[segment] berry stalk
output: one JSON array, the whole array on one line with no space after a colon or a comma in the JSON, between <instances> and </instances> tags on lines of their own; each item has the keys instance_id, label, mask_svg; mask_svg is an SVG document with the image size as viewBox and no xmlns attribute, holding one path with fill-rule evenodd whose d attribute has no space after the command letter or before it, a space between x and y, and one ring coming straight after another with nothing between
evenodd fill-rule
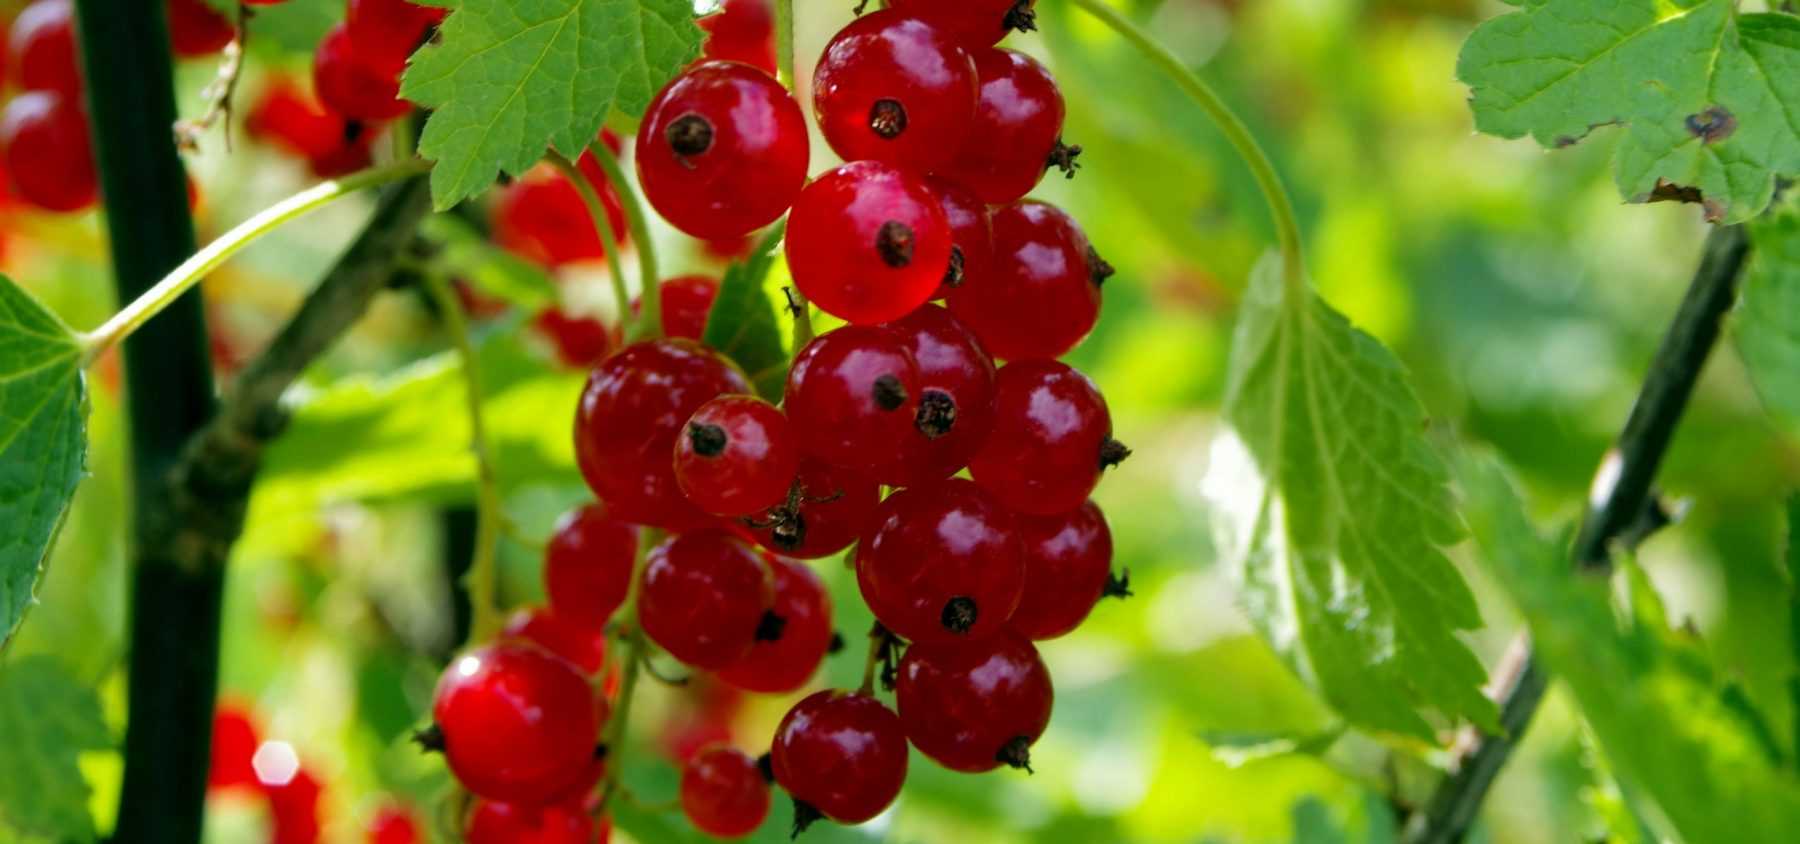
<instances>
[{"instance_id":1,"label":"berry stalk","mask_svg":"<svg viewBox=\"0 0 1800 844\"><path fill-rule=\"evenodd\" d=\"M618 238L623 232L613 233L610 219L597 191L575 164L557 151L551 150L545 158L574 186L585 207L603 246L619 320L623 323L631 316L630 295L626 288L619 251Z\"/></svg>"},{"instance_id":2,"label":"berry stalk","mask_svg":"<svg viewBox=\"0 0 1800 844\"><path fill-rule=\"evenodd\" d=\"M777 77L780 82L791 89L798 83L795 73L793 0L773 0L774 22L774 34L777 68Z\"/></svg>"},{"instance_id":3,"label":"berry stalk","mask_svg":"<svg viewBox=\"0 0 1800 844\"><path fill-rule=\"evenodd\" d=\"M607 804L620 788L619 778L624 756L623 747L636 690L647 654L648 643L638 618L638 594L648 551L663 540L664 531L646 528L642 533L625 604L621 608L618 622L622 637L621 646L624 651L621 680L615 707L603 735L603 743L609 755L599 801L593 812L598 816L603 815Z\"/></svg>"},{"instance_id":4,"label":"berry stalk","mask_svg":"<svg viewBox=\"0 0 1800 844\"><path fill-rule=\"evenodd\" d=\"M627 335L628 342L661 336L661 308L656 254L642 203L623 173L617 158L604 142L597 140L588 146L620 201L634 243L640 266L641 312L633 321ZM629 308L620 314L622 322L629 314Z\"/></svg>"}]
</instances>

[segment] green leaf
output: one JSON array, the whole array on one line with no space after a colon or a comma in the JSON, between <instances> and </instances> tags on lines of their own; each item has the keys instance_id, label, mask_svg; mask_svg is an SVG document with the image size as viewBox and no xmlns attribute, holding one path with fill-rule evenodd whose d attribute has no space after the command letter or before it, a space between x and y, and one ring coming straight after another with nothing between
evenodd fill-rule
<instances>
[{"instance_id":1,"label":"green leaf","mask_svg":"<svg viewBox=\"0 0 1800 844\"><path fill-rule=\"evenodd\" d=\"M438 162L431 175L433 199L440 211L485 190L501 172L520 177L551 146L573 156L594 140L611 109L640 115L657 89L698 54L701 35L688 0L433 0L452 9L435 42L415 54L403 80L403 96L434 110L420 140L420 153Z\"/></svg>"},{"instance_id":2,"label":"green leaf","mask_svg":"<svg viewBox=\"0 0 1800 844\"><path fill-rule=\"evenodd\" d=\"M1644 813L1647 819L1688 842L1785 842L1800 825L1800 784L1792 771L1774 766L1756 729L1727 702L1722 677L1707 651L1693 635L1671 630L1663 621L1663 608L1642 572L1623 560L1631 606L1615 612L1610 582L1571 570L1562 545L1539 536L1507 478L1493 461L1470 459L1459 467L1466 516L1479 549L1525 615L1536 649L1556 677L1568 685L1628 796L1653 802L1660 811Z\"/></svg>"},{"instance_id":3,"label":"green leaf","mask_svg":"<svg viewBox=\"0 0 1800 844\"><path fill-rule=\"evenodd\" d=\"M1800 49L1800 19L1780 14L1738 14L1733 0L1526 0L1522 9L1484 23L1467 39L1458 64L1457 77L1472 88L1471 104L1478 130L1510 139L1529 134L1546 147L1566 146L1582 139L1595 127L1618 124L1624 133L1615 157L1617 182L1623 195L1636 203L1660 198L1703 202L1708 219L1738 222L1754 216L1770 203L1776 175L1800 172Z\"/></svg>"},{"instance_id":4,"label":"green leaf","mask_svg":"<svg viewBox=\"0 0 1800 844\"><path fill-rule=\"evenodd\" d=\"M558 295L555 281L539 266L495 245L468 223L449 213L428 217L423 226L423 234L442 243L443 250L436 260L451 275L474 284L483 292L533 312L557 303Z\"/></svg>"},{"instance_id":5,"label":"green leaf","mask_svg":"<svg viewBox=\"0 0 1800 844\"><path fill-rule=\"evenodd\" d=\"M89 841L95 836L87 804L90 790L77 765L79 753L113 747L95 693L72 679L52 657L39 655L15 660L0 666L0 746L7 750L0 754L0 819L22 832L65 840Z\"/></svg>"},{"instance_id":6,"label":"green leaf","mask_svg":"<svg viewBox=\"0 0 1800 844\"><path fill-rule=\"evenodd\" d=\"M1461 536L1440 459L1424 438L1425 417L1402 369L1390 353L1311 293L1284 295L1280 262L1271 256L1258 265L1244 299L1232 351L1224 413L1232 428L1215 442L1203 491L1213 503L1220 556L1238 569L1249 616L1265 637L1344 716L1359 726L1433 740L1433 731L1418 711L1425 708L1494 728L1495 708L1481 691L1486 671L1456 633L1482 624L1472 594L1440 548Z\"/></svg>"},{"instance_id":7,"label":"green leaf","mask_svg":"<svg viewBox=\"0 0 1800 844\"><path fill-rule=\"evenodd\" d=\"M1790 209L1749 223L1752 246L1734 326L1736 343L1764 405L1791 430L1800 431L1800 212Z\"/></svg>"},{"instance_id":8,"label":"green leaf","mask_svg":"<svg viewBox=\"0 0 1800 844\"><path fill-rule=\"evenodd\" d=\"M0 524L5 526L0 544L0 646L10 639L32 602L44 561L85 469L85 386L80 366L82 350L74 334L54 315L8 279L0 276Z\"/></svg>"},{"instance_id":9,"label":"green leaf","mask_svg":"<svg viewBox=\"0 0 1800 844\"><path fill-rule=\"evenodd\" d=\"M1786 503L1787 521L1786 570L1788 577L1789 641L1791 663L1793 670L1787 681L1788 695L1793 704L1794 720L1792 731L1795 744L1792 755L1796 768L1800 768L1800 493L1790 495Z\"/></svg>"},{"instance_id":10,"label":"green leaf","mask_svg":"<svg viewBox=\"0 0 1800 844\"><path fill-rule=\"evenodd\" d=\"M1201 740L1208 745L1215 760L1230 768L1238 768L1257 761L1293 755L1319 756L1325 753L1344 735L1346 728L1341 724L1312 733L1261 731L1206 730L1200 733Z\"/></svg>"},{"instance_id":11,"label":"green leaf","mask_svg":"<svg viewBox=\"0 0 1800 844\"><path fill-rule=\"evenodd\" d=\"M745 259L730 265L722 279L719 293L709 313L703 337L705 343L733 360L749 374L759 393L771 401L779 401L784 388L788 361L775 311L763 283L777 259L785 222L776 226Z\"/></svg>"}]
</instances>

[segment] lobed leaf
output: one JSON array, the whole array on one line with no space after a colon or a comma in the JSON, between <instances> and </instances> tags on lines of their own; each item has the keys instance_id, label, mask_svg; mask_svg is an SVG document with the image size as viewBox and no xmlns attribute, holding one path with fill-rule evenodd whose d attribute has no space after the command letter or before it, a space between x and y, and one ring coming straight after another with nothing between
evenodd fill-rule
<instances>
[{"instance_id":1,"label":"lobed leaf","mask_svg":"<svg viewBox=\"0 0 1800 844\"><path fill-rule=\"evenodd\" d=\"M789 361L782 341L780 328L764 283L777 259L783 226L779 225L763 239L748 257L731 265L722 278L719 292L709 313L702 340L738 364L749 375L761 396L773 402L779 402L782 396Z\"/></svg>"},{"instance_id":2,"label":"lobed leaf","mask_svg":"<svg viewBox=\"0 0 1800 844\"><path fill-rule=\"evenodd\" d=\"M96 693L73 680L53 657L37 654L0 665L0 746L7 749L0 757L0 830L9 825L20 832L61 840L86 841L94 839L94 826L88 810L89 788L76 763L81 752L111 748L112 744Z\"/></svg>"},{"instance_id":3,"label":"lobed leaf","mask_svg":"<svg viewBox=\"0 0 1800 844\"><path fill-rule=\"evenodd\" d=\"M1788 210L1749 223L1749 231L1752 247L1733 326L1737 348L1765 406L1791 430L1800 430L1800 212Z\"/></svg>"}]
</instances>

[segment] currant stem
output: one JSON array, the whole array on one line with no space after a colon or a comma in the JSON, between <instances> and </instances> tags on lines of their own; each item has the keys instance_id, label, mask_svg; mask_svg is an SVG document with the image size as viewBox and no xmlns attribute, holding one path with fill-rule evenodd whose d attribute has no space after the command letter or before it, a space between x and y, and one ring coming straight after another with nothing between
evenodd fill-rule
<instances>
[{"instance_id":1,"label":"currant stem","mask_svg":"<svg viewBox=\"0 0 1800 844\"><path fill-rule=\"evenodd\" d=\"M627 599L622 609L617 623L623 632L622 676L616 706L607 725L603 738L610 754L598 804L594 809L596 816L604 814L608 802L619 789L619 777L625 754L624 742L636 689L648 654L647 642L638 618L637 602L641 577L649 549L661 541L663 534L661 530L644 529L628 589Z\"/></svg>"},{"instance_id":2,"label":"currant stem","mask_svg":"<svg viewBox=\"0 0 1800 844\"><path fill-rule=\"evenodd\" d=\"M639 261L641 306L640 314L630 323L630 330L626 336L629 341L661 337L660 298L660 281L654 244L651 237L642 203L623 173L617 158L605 143L597 140L589 147L621 202Z\"/></svg>"},{"instance_id":3,"label":"currant stem","mask_svg":"<svg viewBox=\"0 0 1800 844\"><path fill-rule=\"evenodd\" d=\"M329 180L288 197L251 217L196 252L102 325L82 336L83 366L90 365L106 352L166 308L241 250L283 224L359 190L394 182L429 170L431 162L414 159L393 164L370 168L333 180Z\"/></svg>"},{"instance_id":4,"label":"currant stem","mask_svg":"<svg viewBox=\"0 0 1800 844\"><path fill-rule=\"evenodd\" d=\"M790 89L795 89L797 84L795 73L793 0L774 0L774 12L775 34L778 80Z\"/></svg>"},{"instance_id":5,"label":"currant stem","mask_svg":"<svg viewBox=\"0 0 1800 844\"><path fill-rule=\"evenodd\" d=\"M1166 72L1188 96L1208 114L1242 158L1258 185L1270 210L1283 263L1284 291L1296 301L1305 288L1300 234L1295 210L1272 162L1243 122L1205 81L1196 74L1178 57L1102 0L1070 0L1074 4L1110 27Z\"/></svg>"},{"instance_id":6,"label":"currant stem","mask_svg":"<svg viewBox=\"0 0 1800 844\"><path fill-rule=\"evenodd\" d=\"M630 296L624 278L618 243L624 232L613 232L610 220L600 196L591 183L572 161L552 149L545 157L576 189L600 238L605 253L618 319L623 326L631 320Z\"/></svg>"}]
</instances>

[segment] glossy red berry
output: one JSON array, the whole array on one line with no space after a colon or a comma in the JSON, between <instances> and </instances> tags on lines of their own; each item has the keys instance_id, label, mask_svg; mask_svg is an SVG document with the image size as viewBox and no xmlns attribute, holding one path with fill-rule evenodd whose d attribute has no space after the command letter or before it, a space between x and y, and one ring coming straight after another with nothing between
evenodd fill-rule
<instances>
[{"instance_id":1,"label":"glossy red berry","mask_svg":"<svg viewBox=\"0 0 1800 844\"><path fill-rule=\"evenodd\" d=\"M951 33L962 43L971 48L989 47L1003 39L1010 31L1035 31L1034 0L894 0L894 7L927 20Z\"/></svg>"},{"instance_id":2,"label":"glossy red berry","mask_svg":"<svg viewBox=\"0 0 1800 844\"><path fill-rule=\"evenodd\" d=\"M1050 719L1054 695L1049 673L1031 642L1009 630L979 642L949 645L917 643L910 647L900 663L896 693L900 720L912 745L948 769L972 773L986 771L1003 764L1029 770L1029 748L1043 732Z\"/></svg>"},{"instance_id":3,"label":"glossy red berry","mask_svg":"<svg viewBox=\"0 0 1800 844\"><path fill-rule=\"evenodd\" d=\"M1078 148L1062 146L1060 139L1065 112L1063 98L1047 69L1026 54L995 48L973 50L981 90L968 141L951 162L936 173L965 188L988 204L1005 204L1021 198L1035 186L1052 163L1072 173Z\"/></svg>"},{"instance_id":4,"label":"glossy red berry","mask_svg":"<svg viewBox=\"0 0 1800 844\"><path fill-rule=\"evenodd\" d=\"M640 126L636 143L636 165L645 197L667 221L684 232L704 240L739 236L774 221L791 205L806 179L808 155L807 129L799 105L773 77L748 65L709 60L696 65L669 82L653 99Z\"/></svg>"},{"instance_id":5,"label":"glossy red berry","mask_svg":"<svg viewBox=\"0 0 1800 844\"><path fill-rule=\"evenodd\" d=\"M772 76L776 73L776 57L773 26L773 16L768 0L725 0L717 13L700 18L697 22L707 35L702 47L702 56L707 59L739 62L750 65Z\"/></svg>"},{"instance_id":6,"label":"glossy red berry","mask_svg":"<svg viewBox=\"0 0 1800 844\"><path fill-rule=\"evenodd\" d=\"M703 339L705 326L718 291L718 280L702 275L684 275L666 279L659 285L660 299L660 321L664 337L681 337L697 340ZM639 299L634 299L632 305L634 315L642 305Z\"/></svg>"},{"instance_id":7,"label":"glossy red berry","mask_svg":"<svg viewBox=\"0 0 1800 844\"><path fill-rule=\"evenodd\" d=\"M865 469L883 463L896 453L912 429L919 402L920 388L918 365L898 335L884 327L846 326L814 338L794 359L786 382L784 403L802 452L836 466Z\"/></svg>"},{"instance_id":8,"label":"glossy red berry","mask_svg":"<svg viewBox=\"0 0 1800 844\"><path fill-rule=\"evenodd\" d=\"M466 832L466 844L590 844L595 841L594 821L579 804L539 805L529 801L510 803L480 800L470 815Z\"/></svg>"},{"instance_id":9,"label":"glossy red berry","mask_svg":"<svg viewBox=\"0 0 1800 844\"><path fill-rule=\"evenodd\" d=\"M449 11L444 8L420 5L404 0L347 0L345 23L355 49L366 55L404 62L424 42L432 27L441 22Z\"/></svg>"},{"instance_id":10,"label":"glossy red berry","mask_svg":"<svg viewBox=\"0 0 1800 844\"><path fill-rule=\"evenodd\" d=\"M606 256L603 243L576 186L555 169L545 165L531 170L522 178L501 190L490 210L494 241L505 249L547 268L554 268L581 261L598 261ZM624 233L625 219L619 197L604 178L590 175L589 180L600 197L612 231ZM582 157L583 170L592 158L589 152Z\"/></svg>"},{"instance_id":11,"label":"glossy red berry","mask_svg":"<svg viewBox=\"0 0 1800 844\"><path fill-rule=\"evenodd\" d=\"M17 85L24 91L51 91L60 93L75 103L81 102L82 89L72 0L38 0L19 12L10 27L7 53L15 64Z\"/></svg>"},{"instance_id":12,"label":"glossy red berry","mask_svg":"<svg viewBox=\"0 0 1800 844\"><path fill-rule=\"evenodd\" d=\"M1025 589L1021 602L1008 624L1012 630L1032 640L1052 639L1072 631L1084 620L1111 585L1112 537L1100 508L1090 500L1074 510L1050 516L1015 515L1026 567Z\"/></svg>"},{"instance_id":13,"label":"glossy red berry","mask_svg":"<svg viewBox=\"0 0 1800 844\"><path fill-rule=\"evenodd\" d=\"M864 14L840 30L827 45L816 67L813 82L814 115L827 142L846 161L872 159L922 174L948 162L968 137L976 100L975 67L967 52L944 31L920 19L897 10L887 9Z\"/></svg>"},{"instance_id":14,"label":"glossy red berry","mask_svg":"<svg viewBox=\"0 0 1800 844\"><path fill-rule=\"evenodd\" d=\"M604 662L606 650L606 638L603 625L585 625L556 616L547 608L521 609L513 615L503 629L501 637L528 642L571 663L589 675L598 673Z\"/></svg>"},{"instance_id":15,"label":"glossy red berry","mask_svg":"<svg viewBox=\"0 0 1800 844\"><path fill-rule=\"evenodd\" d=\"M676 531L705 526L715 521L681 495L670 458L677 438L697 407L720 394L752 392L747 379L733 364L697 343L681 339L660 339L629 345L600 364L591 374L576 410L575 451L583 476L598 498L608 503L615 518Z\"/></svg>"},{"instance_id":16,"label":"glossy red berry","mask_svg":"<svg viewBox=\"0 0 1800 844\"><path fill-rule=\"evenodd\" d=\"M817 670L830 648L833 636L830 599L817 575L807 566L791 560L778 558L770 561L774 585L774 596L770 611L779 619L779 630L757 641L745 657L718 672L719 678L732 685L748 691L771 694L795 691L805 685Z\"/></svg>"},{"instance_id":17,"label":"glossy red berry","mask_svg":"<svg viewBox=\"0 0 1800 844\"><path fill-rule=\"evenodd\" d=\"M792 430L783 411L755 396L731 395L714 398L696 410L674 445L674 470L683 494L701 509L720 516L743 516L759 513L784 501L796 476L798 457Z\"/></svg>"},{"instance_id":18,"label":"glossy red berry","mask_svg":"<svg viewBox=\"0 0 1800 844\"><path fill-rule=\"evenodd\" d=\"M1084 339L1098 320L1102 284L1114 269L1099 256L1075 221L1055 206L1035 201L1025 201L993 210L993 259L988 271L949 291L946 304L974 332L993 355L1004 360L1054 359L1067 353Z\"/></svg>"},{"instance_id":19,"label":"glossy red berry","mask_svg":"<svg viewBox=\"0 0 1800 844\"><path fill-rule=\"evenodd\" d=\"M319 805L324 787L312 774L303 769L298 769L284 782L263 784L269 806L272 826L269 844L315 844L320 840L321 826L319 818Z\"/></svg>"},{"instance_id":20,"label":"glossy red berry","mask_svg":"<svg viewBox=\"0 0 1800 844\"><path fill-rule=\"evenodd\" d=\"M367 829L367 844L418 844L426 840L420 829L419 821L413 812L402 805L390 804L381 807L369 821Z\"/></svg>"},{"instance_id":21,"label":"glossy red berry","mask_svg":"<svg viewBox=\"0 0 1800 844\"><path fill-rule=\"evenodd\" d=\"M1106 402L1092 382L1080 372L1057 361L1019 361L1003 367L997 376L993 425L986 442L970 463L971 473L977 483L1011 511L1037 515L1051 515L1075 509L1085 501L1098 482L1102 471L1129 456L1129 450L1111 436L1111 418Z\"/></svg>"},{"instance_id":22,"label":"glossy red berry","mask_svg":"<svg viewBox=\"0 0 1800 844\"><path fill-rule=\"evenodd\" d=\"M355 49L345 24L339 24L331 29L321 40L315 52L313 69L315 89L321 101L330 109L348 118L367 121L388 120L405 114L412 108L409 103L399 98L400 75L404 68L404 57L397 59L390 55L365 53Z\"/></svg>"},{"instance_id":23,"label":"glossy red berry","mask_svg":"<svg viewBox=\"0 0 1800 844\"><path fill-rule=\"evenodd\" d=\"M940 285L930 298L942 299L954 288L971 279L982 279L989 273L993 254L993 235L990 212L987 206L963 188L932 176L925 183L937 200L949 226L952 242L950 261Z\"/></svg>"},{"instance_id":24,"label":"glossy red berry","mask_svg":"<svg viewBox=\"0 0 1800 844\"><path fill-rule=\"evenodd\" d=\"M709 835L725 838L743 837L759 828L769 813L771 799L768 786L756 761L740 751L729 747L716 745L702 750L687 762L681 777L679 792L683 812L696 828Z\"/></svg>"},{"instance_id":25,"label":"glossy red berry","mask_svg":"<svg viewBox=\"0 0 1800 844\"><path fill-rule=\"evenodd\" d=\"M860 590L879 621L899 637L918 642L954 643L981 639L1002 629L1018 604L1023 591L1024 565L1013 519L992 497L967 479L951 478L929 485L908 488L891 494L879 508L854 557Z\"/></svg>"},{"instance_id":26,"label":"glossy red berry","mask_svg":"<svg viewBox=\"0 0 1800 844\"><path fill-rule=\"evenodd\" d=\"M691 666L715 671L744 658L758 637L768 635L765 619L772 601L772 582L766 566L755 551L723 531L703 531L677 535L656 546L647 556L638 599L639 618L646 635L677 659Z\"/></svg>"},{"instance_id":27,"label":"glossy red berry","mask_svg":"<svg viewBox=\"0 0 1800 844\"><path fill-rule=\"evenodd\" d=\"M877 481L856 470L839 468L813 458L800 459L792 499L741 526L760 546L781 555L803 559L817 559L841 552L860 537L880 500Z\"/></svg>"},{"instance_id":28,"label":"glossy red berry","mask_svg":"<svg viewBox=\"0 0 1800 844\"><path fill-rule=\"evenodd\" d=\"M569 368L586 368L599 363L610 352L613 340L611 328L595 317L571 315L559 308L553 307L539 313L532 321L538 332L551 342L558 360Z\"/></svg>"},{"instance_id":29,"label":"glossy red berry","mask_svg":"<svg viewBox=\"0 0 1800 844\"><path fill-rule=\"evenodd\" d=\"M231 20L213 9L202 0L167 0L166 8L171 47L176 55L182 57L198 57L216 54L235 38L235 28Z\"/></svg>"},{"instance_id":30,"label":"glossy red berry","mask_svg":"<svg viewBox=\"0 0 1800 844\"><path fill-rule=\"evenodd\" d=\"M253 137L278 146L305 159L314 174L323 178L340 176L368 166L371 162L370 144L376 134L360 123L351 121L326 109L300 85L287 78L277 78L266 87L252 105L246 119L246 130Z\"/></svg>"},{"instance_id":31,"label":"glossy red berry","mask_svg":"<svg viewBox=\"0 0 1800 844\"><path fill-rule=\"evenodd\" d=\"M208 788L257 787L259 783L252 761L261 740L256 726L248 710L240 706L221 704L216 708L213 717Z\"/></svg>"},{"instance_id":32,"label":"glossy red berry","mask_svg":"<svg viewBox=\"0 0 1800 844\"><path fill-rule=\"evenodd\" d=\"M780 722L770 751L775 780L796 800L796 830L820 815L842 823L863 823L879 814L894 802L906 778L907 744L898 717L873 697L836 690L814 693L796 704Z\"/></svg>"},{"instance_id":33,"label":"glossy red berry","mask_svg":"<svg viewBox=\"0 0 1800 844\"><path fill-rule=\"evenodd\" d=\"M15 195L34 206L50 211L67 212L82 210L94 204L98 197L98 178L91 152L87 117L76 100L51 90L25 92L14 97L0 114L0 149L4 149L5 167Z\"/></svg>"},{"instance_id":34,"label":"glossy red berry","mask_svg":"<svg viewBox=\"0 0 1800 844\"><path fill-rule=\"evenodd\" d=\"M895 456L874 471L877 480L893 486L913 486L947 478L964 468L982 444L991 425L996 366L973 334L946 309L929 303L908 316L886 326L905 343L919 368L920 398L911 429Z\"/></svg>"},{"instance_id":35,"label":"glossy red berry","mask_svg":"<svg viewBox=\"0 0 1800 844\"><path fill-rule=\"evenodd\" d=\"M482 646L455 659L440 678L432 710L451 772L470 792L492 800L539 801L547 794L560 794L583 779L592 768L598 731L596 700L586 678L570 663L533 646L501 643Z\"/></svg>"},{"instance_id":36,"label":"glossy red berry","mask_svg":"<svg viewBox=\"0 0 1800 844\"><path fill-rule=\"evenodd\" d=\"M604 504L592 503L561 515L546 547L543 574L547 599L553 611L560 616L589 627L601 629L626 599L639 542L637 528L610 515Z\"/></svg>"},{"instance_id":37,"label":"glossy red berry","mask_svg":"<svg viewBox=\"0 0 1800 844\"><path fill-rule=\"evenodd\" d=\"M790 215L785 250L795 285L821 310L856 324L873 324L900 318L925 302L937 288L949 266L951 241L948 224L935 198L920 179L890 165L872 161L856 161L824 173L801 192Z\"/></svg>"}]
</instances>

